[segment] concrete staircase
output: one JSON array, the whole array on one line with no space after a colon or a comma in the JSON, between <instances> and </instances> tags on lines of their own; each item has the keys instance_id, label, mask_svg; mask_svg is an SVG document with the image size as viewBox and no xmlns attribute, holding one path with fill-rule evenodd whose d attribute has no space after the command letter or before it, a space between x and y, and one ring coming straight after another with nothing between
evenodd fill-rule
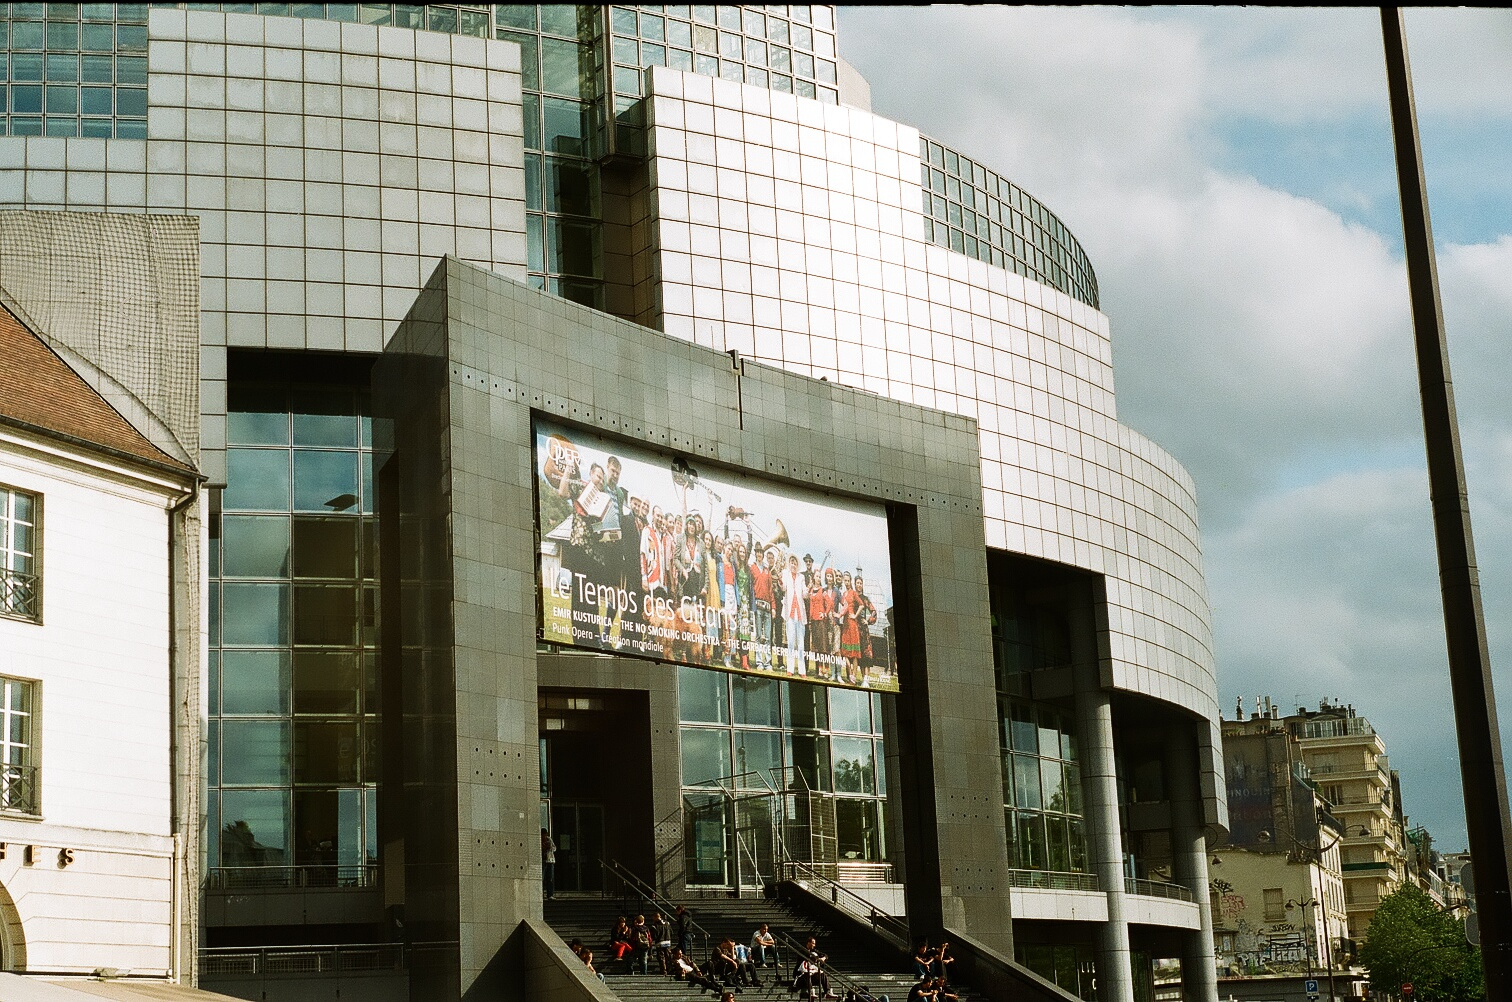
<instances>
[{"instance_id":1,"label":"concrete staircase","mask_svg":"<svg viewBox=\"0 0 1512 1002\"><path fill-rule=\"evenodd\" d=\"M868 986L875 995L888 995L893 1002L903 1002L914 981L904 960L875 940L843 930L832 929L816 919L781 902L762 898L690 897L682 901L697 922L715 942L727 936L747 945L758 924L766 921L779 942L782 967L760 969L761 987L744 987L739 996L740 1002L767 1000L798 1001L800 997L789 990L796 952L783 942L784 937L800 944L809 936L815 937L839 978L832 980L831 989L842 994L846 987L839 981ZM578 937L595 952L595 967L605 976L605 984L624 1002L683 1002L715 995L658 973L641 975L630 972L628 965L608 961L607 936L617 916L624 913L632 922L635 912L616 899L559 897L545 904L545 919L566 943ZM706 967L709 947L695 936L693 960ZM958 985L951 985L963 1002L980 1002L981 997ZM629 903L649 917L651 910Z\"/></svg>"}]
</instances>

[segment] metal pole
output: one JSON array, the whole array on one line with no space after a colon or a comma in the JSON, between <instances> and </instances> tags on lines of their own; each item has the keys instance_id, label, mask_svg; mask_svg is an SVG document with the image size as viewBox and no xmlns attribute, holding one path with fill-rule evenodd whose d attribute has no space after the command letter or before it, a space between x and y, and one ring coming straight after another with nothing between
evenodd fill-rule
<instances>
[{"instance_id":1,"label":"metal pole","mask_svg":"<svg viewBox=\"0 0 1512 1002\"><path fill-rule=\"evenodd\" d=\"M1328 908L1326 896L1322 904L1322 914L1324 933L1325 956L1328 976L1330 1002L1337 1002L1334 974L1333 941L1331 935L1328 913Z\"/></svg>"},{"instance_id":2,"label":"metal pole","mask_svg":"<svg viewBox=\"0 0 1512 1002\"><path fill-rule=\"evenodd\" d=\"M1314 827L1316 862L1318 868L1319 886L1313 897L1320 901L1324 932L1324 941L1329 987L1329 1002L1337 1002L1334 975L1333 943L1328 915L1327 875L1328 871L1324 863L1324 854L1339 845L1345 837L1344 833L1339 834L1326 849L1321 846L1322 834L1321 829ZM1344 832L1348 831L1347 825Z\"/></svg>"},{"instance_id":3,"label":"metal pole","mask_svg":"<svg viewBox=\"0 0 1512 1002\"><path fill-rule=\"evenodd\" d=\"M1475 862L1478 887L1485 864L1485 892L1478 899L1482 927L1486 998L1506 999L1512 991L1512 889L1509 885L1509 809L1464 472L1442 317L1426 191L1401 10L1383 6L1381 16L1403 224L1433 515L1470 851Z\"/></svg>"}]
</instances>

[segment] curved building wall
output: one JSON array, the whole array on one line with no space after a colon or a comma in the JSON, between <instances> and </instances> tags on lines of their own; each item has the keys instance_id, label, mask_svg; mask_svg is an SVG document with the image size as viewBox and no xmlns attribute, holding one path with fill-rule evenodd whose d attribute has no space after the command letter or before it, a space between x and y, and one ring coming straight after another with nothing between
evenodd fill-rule
<instances>
[{"instance_id":1,"label":"curved building wall","mask_svg":"<svg viewBox=\"0 0 1512 1002\"><path fill-rule=\"evenodd\" d=\"M925 237L939 245L1053 287L1093 307L1099 308L1098 285L1090 260L1073 235L1047 207L1007 179L934 140L921 136L919 145L921 198Z\"/></svg>"},{"instance_id":2,"label":"curved building wall","mask_svg":"<svg viewBox=\"0 0 1512 1002\"><path fill-rule=\"evenodd\" d=\"M987 545L1088 569L1106 579L1104 685L1165 700L1209 721L1217 720L1216 682L1192 480L1168 453L1115 419L1110 332L1106 316L1066 294L926 241L921 206L919 136L915 129L863 112L659 68L650 74L650 187L645 208L652 223L656 280L646 319L670 335L976 419L980 428ZM1209 753L1201 766L1210 822L1222 823L1221 760Z\"/></svg>"},{"instance_id":3,"label":"curved building wall","mask_svg":"<svg viewBox=\"0 0 1512 1002\"><path fill-rule=\"evenodd\" d=\"M632 99L623 70L683 52L698 66L700 23L722 46L737 26L637 12L632 56L630 26L602 10L597 39L576 41L540 7L480 9L428 6L424 31L297 18L164 9L145 12L148 68L137 82L136 5L120 5L114 51L117 94L145 86L145 139L14 135L0 139L0 207L189 215L201 219L205 471L224 482L227 347L372 354L382 350L440 256L452 255L572 299L563 276L629 283L631 309L612 296L582 295L678 338L975 420L978 426L986 545L1099 573L1107 596L1096 608L1102 687L1150 696L1191 715L1199 734L1205 821L1225 824L1213 662L1192 482L1168 454L1117 421L1108 319L1098 312L1090 264L1071 293L1036 281L965 253L966 195L961 186L962 253L955 253L950 184L941 228L933 203L935 146L913 129L858 110L782 92L780 80L753 75L801 18L739 24L741 51L718 56L718 73L747 83L657 66L642 77L649 171L633 156L610 161L586 110L606 93ZM1025 252L1069 253L1075 240L1008 188L995 213L1025 214ZM1109 844L1102 886L1113 909L1122 880L1111 730L1107 728L1107 789L1098 823ZM590 267L568 266L556 233L586 221L603 245ZM597 80L572 95L548 49L594 54ZM995 176L958 157L953 176L982 199ZM687 25L693 48L677 49ZM824 54L823 31L809 39Z\"/></svg>"}]
</instances>

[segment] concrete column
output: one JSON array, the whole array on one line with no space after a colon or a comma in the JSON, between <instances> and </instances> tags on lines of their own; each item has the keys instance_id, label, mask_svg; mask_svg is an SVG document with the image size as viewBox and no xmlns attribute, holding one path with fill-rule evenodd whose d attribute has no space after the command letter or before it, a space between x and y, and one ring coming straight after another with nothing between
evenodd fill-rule
<instances>
[{"instance_id":1,"label":"concrete column","mask_svg":"<svg viewBox=\"0 0 1512 1002\"><path fill-rule=\"evenodd\" d=\"M1078 747L1082 774L1084 815L1088 831L1089 855L1107 899L1108 920L1099 930L1096 962L1099 998L1105 1002L1133 1002L1134 986L1125 901L1122 845L1110 695L1101 688L1092 609L1076 602L1070 617L1073 656L1076 662L1075 697Z\"/></svg>"},{"instance_id":2,"label":"concrete column","mask_svg":"<svg viewBox=\"0 0 1512 1002\"><path fill-rule=\"evenodd\" d=\"M1171 838L1174 881L1191 889L1196 896L1200 919L1199 929L1184 934L1182 958L1183 999L1189 1002L1217 1002L1217 989L1212 920L1208 890L1208 857L1195 759L1197 747L1187 727L1171 727L1167 733L1165 751L1165 772L1171 808Z\"/></svg>"}]
</instances>

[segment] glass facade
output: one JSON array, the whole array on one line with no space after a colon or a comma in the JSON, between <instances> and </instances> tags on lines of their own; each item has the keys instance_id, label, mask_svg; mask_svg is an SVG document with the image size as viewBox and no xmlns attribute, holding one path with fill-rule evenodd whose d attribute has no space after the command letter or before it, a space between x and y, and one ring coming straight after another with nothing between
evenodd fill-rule
<instances>
[{"instance_id":1,"label":"glass facade","mask_svg":"<svg viewBox=\"0 0 1512 1002\"><path fill-rule=\"evenodd\" d=\"M1097 998L1096 985L1095 952L1089 944L1060 944L1028 943L1018 940L1014 946L1016 961L1057 986L1083 999L1092 1000Z\"/></svg>"},{"instance_id":2,"label":"glass facade","mask_svg":"<svg viewBox=\"0 0 1512 1002\"><path fill-rule=\"evenodd\" d=\"M1097 309L1099 305L1097 281L1089 259L1068 229L1048 209L1017 186L972 160L928 138L920 137L922 203L926 237L937 244L1051 286Z\"/></svg>"},{"instance_id":3,"label":"glass facade","mask_svg":"<svg viewBox=\"0 0 1512 1002\"><path fill-rule=\"evenodd\" d=\"M1070 664L1070 631L1064 617L1049 607L1030 605L1017 590L993 582L991 588L994 658L998 684L1003 796L1010 865L1014 869L1063 873L1089 873L1080 767L1073 717L1056 706L1028 701L1027 673Z\"/></svg>"},{"instance_id":4,"label":"glass facade","mask_svg":"<svg viewBox=\"0 0 1512 1002\"><path fill-rule=\"evenodd\" d=\"M33 136L77 136L146 138L147 90L147 4L0 3L0 135Z\"/></svg>"},{"instance_id":5,"label":"glass facade","mask_svg":"<svg viewBox=\"0 0 1512 1002\"><path fill-rule=\"evenodd\" d=\"M839 96L834 7L826 5L647 5L609 8L607 22L594 25L596 69L601 93L611 96L615 130L610 140L616 152L643 153L643 111L638 99L644 96L644 68L663 66L838 104Z\"/></svg>"},{"instance_id":6,"label":"glass facade","mask_svg":"<svg viewBox=\"0 0 1512 1002\"><path fill-rule=\"evenodd\" d=\"M839 98L834 8L827 5L649 5L639 6L229 3L196 5L226 11L383 25L510 40L522 46L527 188L527 226L531 283L572 300L602 309L604 271L598 159L608 153L643 155L643 69L661 65L838 104ZM90 4L0 3L0 135L145 138L147 125L147 13L151 4ZM968 158L921 137L921 177L926 236L935 243L1052 286L1095 308L1099 304L1096 278L1086 254L1056 216L1021 189Z\"/></svg>"},{"instance_id":7,"label":"glass facade","mask_svg":"<svg viewBox=\"0 0 1512 1002\"><path fill-rule=\"evenodd\" d=\"M1005 814L1009 843L1009 864L1016 869L1069 873L1089 872L1080 771L1073 720L1053 707L1006 699L1000 705L1002 724L1000 732Z\"/></svg>"},{"instance_id":8,"label":"glass facade","mask_svg":"<svg viewBox=\"0 0 1512 1002\"><path fill-rule=\"evenodd\" d=\"M804 836L834 841L815 854L833 862L882 863L890 858L885 838L886 786L881 694L684 667L679 669L681 776L689 824L690 878L693 882L727 883L728 828L732 823L742 841L736 851L751 853L753 844L768 838L773 817L785 822L790 840L799 819ZM792 858L808 859L811 847L788 844ZM796 793L816 795L801 805L793 798ZM755 853L758 865L770 850Z\"/></svg>"},{"instance_id":9,"label":"glass facade","mask_svg":"<svg viewBox=\"0 0 1512 1002\"><path fill-rule=\"evenodd\" d=\"M310 384L232 380L229 391L228 481L219 518L212 520L210 702L206 859L224 882L356 885L369 879L376 856L376 800L378 732L376 678L377 614L371 426L362 382Z\"/></svg>"},{"instance_id":10,"label":"glass facade","mask_svg":"<svg viewBox=\"0 0 1512 1002\"><path fill-rule=\"evenodd\" d=\"M528 265L532 285L585 305L603 308L603 229L601 221L601 178L593 125L597 93L593 70L593 28L599 8L562 5L507 5L494 8L497 37L521 45L527 225Z\"/></svg>"},{"instance_id":11,"label":"glass facade","mask_svg":"<svg viewBox=\"0 0 1512 1002\"><path fill-rule=\"evenodd\" d=\"M604 259L599 158L612 149L637 153L643 145L640 102L644 67L665 65L837 103L839 96L833 7L808 5L595 7L564 5L227 3L193 5L227 12L300 17L506 39L521 44L526 156L528 266L532 285L588 306L604 308ZM0 3L0 135L147 138L147 13L152 4L88 4ZM605 131L611 113L618 124L615 135Z\"/></svg>"}]
</instances>

